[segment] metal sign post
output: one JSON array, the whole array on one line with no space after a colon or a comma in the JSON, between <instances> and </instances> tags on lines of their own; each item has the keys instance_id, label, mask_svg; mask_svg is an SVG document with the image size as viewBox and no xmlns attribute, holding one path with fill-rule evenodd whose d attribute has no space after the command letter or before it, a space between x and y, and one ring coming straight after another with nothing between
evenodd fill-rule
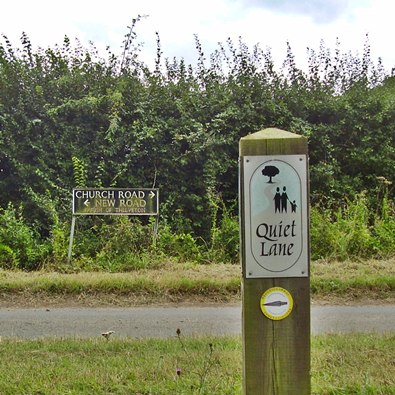
<instances>
[{"instance_id":1,"label":"metal sign post","mask_svg":"<svg viewBox=\"0 0 395 395\"><path fill-rule=\"evenodd\" d=\"M241 254L243 277L243 321L242 325L243 347L243 386L245 395L310 395L310 305L309 282L309 224L307 142L304 137L278 129L266 129L240 139L240 198Z\"/></svg>"},{"instance_id":2,"label":"metal sign post","mask_svg":"<svg viewBox=\"0 0 395 395\"><path fill-rule=\"evenodd\" d=\"M72 219L70 235L69 243L68 256L67 260L69 264L71 261L72 253L72 249L74 238L75 228L76 218L73 214Z\"/></svg>"}]
</instances>

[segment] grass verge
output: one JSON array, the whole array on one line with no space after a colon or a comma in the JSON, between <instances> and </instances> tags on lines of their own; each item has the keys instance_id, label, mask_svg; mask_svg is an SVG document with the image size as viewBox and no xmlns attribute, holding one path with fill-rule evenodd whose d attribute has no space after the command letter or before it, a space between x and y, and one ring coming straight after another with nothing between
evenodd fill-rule
<instances>
[{"instance_id":1,"label":"grass verge","mask_svg":"<svg viewBox=\"0 0 395 395\"><path fill-rule=\"evenodd\" d=\"M321 299L329 299L338 298L352 300L366 299L387 301L393 303L395 300L395 258L382 260L344 261L334 261L330 262L323 260L311 262L311 293Z\"/></svg>"},{"instance_id":2,"label":"grass verge","mask_svg":"<svg viewBox=\"0 0 395 395\"><path fill-rule=\"evenodd\" d=\"M65 298L73 298L81 303L100 304L134 304L163 303L185 301L219 302L236 301L240 298L241 269L238 265L211 264L204 265L168 262L158 269L146 269L133 272L121 273L89 272L69 273L41 272L0 271L0 292L2 296L0 303L5 304L42 303L47 302L54 303ZM313 298L332 301L341 300L355 301L372 299L395 303L395 258L381 261L374 260L355 262L336 262L316 261L311 264L311 288Z\"/></svg>"},{"instance_id":3,"label":"grass verge","mask_svg":"<svg viewBox=\"0 0 395 395\"><path fill-rule=\"evenodd\" d=\"M104 394L167 395L172 393L181 394L201 394L232 395L241 394L241 386L242 352L240 339L235 337L195 338L178 339L158 340L149 339L141 340L112 338L108 341L101 339L58 339L27 341L5 340L1 343L0 356L2 363L0 367L0 393L5 394ZM342 334L312 337L312 395L354 395L358 394L381 395L395 395L395 335Z\"/></svg>"}]
</instances>

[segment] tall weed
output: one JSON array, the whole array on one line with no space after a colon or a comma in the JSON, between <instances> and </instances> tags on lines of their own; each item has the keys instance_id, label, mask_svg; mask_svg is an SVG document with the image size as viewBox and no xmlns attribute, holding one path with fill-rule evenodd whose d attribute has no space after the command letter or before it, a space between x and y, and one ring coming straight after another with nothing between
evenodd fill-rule
<instances>
[{"instance_id":1,"label":"tall weed","mask_svg":"<svg viewBox=\"0 0 395 395\"><path fill-rule=\"evenodd\" d=\"M60 220L56 205L56 200L51 196L49 190L44 194L38 194L30 189L29 194L31 198L46 214L49 218L49 236L46 240L47 252L48 257L47 258L50 262L54 262L57 266L65 263L66 259L68 243L68 224Z\"/></svg>"},{"instance_id":2,"label":"tall weed","mask_svg":"<svg viewBox=\"0 0 395 395\"><path fill-rule=\"evenodd\" d=\"M104 243L95 258L97 267L110 271L129 271L158 265L158 261L154 259L154 229L152 221L147 225L145 225L137 218L129 218L125 216L117 216L112 219L110 223L106 222L102 222L101 227L98 232L98 236Z\"/></svg>"},{"instance_id":3,"label":"tall weed","mask_svg":"<svg viewBox=\"0 0 395 395\"><path fill-rule=\"evenodd\" d=\"M16 269L18 266L18 260L16 255L12 249L8 246L6 245L0 244L0 268L8 270L12 269Z\"/></svg>"},{"instance_id":4,"label":"tall weed","mask_svg":"<svg viewBox=\"0 0 395 395\"><path fill-rule=\"evenodd\" d=\"M2 248L0 261L1 265L9 266L10 265L14 268L19 268L25 270L32 270L37 269L40 265L44 256L44 246L39 242L38 237L29 226L25 223L22 211L22 207L15 208L10 202L6 209L0 209L0 244Z\"/></svg>"},{"instance_id":5,"label":"tall weed","mask_svg":"<svg viewBox=\"0 0 395 395\"><path fill-rule=\"evenodd\" d=\"M207 260L211 262L215 262L234 263L238 262L239 252L239 223L237 215L231 215L234 209L234 205L229 207L226 206L219 194L210 193L210 203L212 214L211 228L209 245L205 255Z\"/></svg>"},{"instance_id":6,"label":"tall weed","mask_svg":"<svg viewBox=\"0 0 395 395\"><path fill-rule=\"evenodd\" d=\"M189 233L183 233L185 232L178 233L174 232L168 223L165 220L159 227L158 235L156 245L156 250L168 257L176 258L181 261L185 261L189 260L196 261L201 261L202 249L195 238Z\"/></svg>"},{"instance_id":7,"label":"tall weed","mask_svg":"<svg viewBox=\"0 0 395 395\"><path fill-rule=\"evenodd\" d=\"M239 259L239 222L233 206L227 206L218 193L211 193L209 198L211 223L210 237L204 240L195 236L185 228L180 229L166 219L162 217L157 231L154 217L146 218L119 216L107 217L84 217L76 226L73 250L73 265L66 264L69 224L60 220L54 201L49 195L35 195L33 200L44 209L52 221L48 236L43 242L32 225L28 225L24 220L22 207L15 208L11 203L4 209L0 209L0 268L9 269L35 270L42 267L58 270L86 270L118 272L157 267L168 259L201 263L237 263ZM313 260L319 259L338 260L373 258L385 258L395 255L395 206L388 193L389 182L385 180L379 187L373 206L366 193L357 194L354 199L349 199L335 209L318 205L311 207L311 255ZM177 216L176 224L181 225L181 211Z\"/></svg>"},{"instance_id":8,"label":"tall weed","mask_svg":"<svg viewBox=\"0 0 395 395\"><path fill-rule=\"evenodd\" d=\"M356 196L354 200L346 200L345 204L334 211L329 209L317 206L311 209L311 244L312 260L322 258L343 260L355 258L366 258L382 256L387 256L395 253L395 247L394 236L395 232L394 207L390 203L386 197L381 200L381 207L377 210L371 210L368 204L366 193L361 193Z\"/></svg>"},{"instance_id":9,"label":"tall weed","mask_svg":"<svg viewBox=\"0 0 395 395\"><path fill-rule=\"evenodd\" d=\"M373 238L373 244L376 254L381 257L389 256L395 254L395 206L394 201L389 199L389 187L392 183L383 177L378 177L380 184L377 200L381 203L376 212L376 213L372 230Z\"/></svg>"}]
</instances>

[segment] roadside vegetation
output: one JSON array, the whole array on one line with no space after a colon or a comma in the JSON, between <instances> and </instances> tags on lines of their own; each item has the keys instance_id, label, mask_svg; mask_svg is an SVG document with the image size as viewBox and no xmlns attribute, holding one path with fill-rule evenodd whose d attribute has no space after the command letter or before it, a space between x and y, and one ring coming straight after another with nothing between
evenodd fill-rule
<instances>
[{"instance_id":1,"label":"roadside vegetation","mask_svg":"<svg viewBox=\"0 0 395 395\"><path fill-rule=\"evenodd\" d=\"M10 207L0 212L0 235L8 243L1 253L0 290L3 294L3 303L40 303L58 303L62 298L78 300L82 303L114 304L121 305L190 301L233 302L239 300L241 272L239 258L239 226L237 217L231 214L222 205L222 216L213 216L210 237L205 240L195 237L190 233L176 233L165 221L159 223L158 234L154 236L154 223L124 217L102 218L80 218L79 222L90 222L90 227L76 228L73 260L67 263L68 229L59 227L53 229L52 245L38 245L23 217ZM395 298L395 271L394 248L395 220L393 205L384 193L380 206L373 213L367 209L366 196L362 194L335 212L312 207L311 226L311 289L313 300L357 301L369 299L393 302ZM35 259L38 251L51 249L56 254L42 255L39 270L27 271L24 263ZM219 207L222 203L218 201L215 207Z\"/></svg>"},{"instance_id":2,"label":"roadside vegetation","mask_svg":"<svg viewBox=\"0 0 395 395\"><path fill-rule=\"evenodd\" d=\"M108 305L122 306L173 303L197 303L201 302L220 303L238 303L240 299L241 270L239 265L221 264L203 265L191 262L184 263L169 260L161 262L161 267L118 273L80 271L73 273L62 273L44 270L33 272L9 271L0 271L0 292L2 296L0 306L45 306L70 304L103 306ZM346 303L351 302L368 303L372 302L395 303L395 278L394 274L395 258L383 260L339 261L318 260L311 263L311 295L314 302Z\"/></svg>"},{"instance_id":3,"label":"roadside vegetation","mask_svg":"<svg viewBox=\"0 0 395 395\"><path fill-rule=\"evenodd\" d=\"M99 394L145 394L166 395L170 393L185 394L240 394L242 383L242 347L240 339L232 337L184 338L182 333L177 335L175 327L173 339L164 340L150 339L142 340L111 338L107 341L99 335L97 339L53 339L24 341L5 339L1 342L0 355L2 362L0 369L0 387L3 394ZM312 337L312 395L391 395L395 394L394 335L343 334Z\"/></svg>"},{"instance_id":4,"label":"roadside vegetation","mask_svg":"<svg viewBox=\"0 0 395 395\"><path fill-rule=\"evenodd\" d=\"M107 293L136 295L141 302L157 299L178 300L189 295L205 295L217 300L237 297L239 290L239 232L237 199L238 144L241 137L268 127L280 128L306 136L309 143L311 223L312 295L374 295L382 300L390 298L394 291L394 274L391 268L395 254L395 216L393 179L395 166L395 88L393 71L385 71L380 60L371 60L368 36L360 57L343 51L339 42L333 53L322 43L318 49L308 51L308 70L299 69L290 44L286 42L286 53L283 66L274 65L270 50L264 51L258 46L249 49L243 41L220 43L214 53L206 55L196 35L197 64L188 66L183 59L166 59L158 33L154 70L147 67L139 58L140 44L135 30L142 17L136 17L128 29L120 56L109 50L100 56L94 46L86 48L68 38L53 48L35 49L27 34L22 33L20 45L16 46L3 35L0 44L0 286L4 294L90 295ZM151 186L160 189L160 211L157 234L154 217L94 216L77 219L71 263L67 259L71 221L71 192L73 188L137 188Z\"/></svg>"},{"instance_id":5,"label":"roadside vegetation","mask_svg":"<svg viewBox=\"0 0 395 395\"><path fill-rule=\"evenodd\" d=\"M17 209L10 203L6 209L0 209L0 268L10 270L15 269L30 270L34 268L49 271L68 272L91 271L114 272L126 272L144 269L158 269L168 260L184 263L189 262L204 265L215 263L239 264L239 228L238 217L227 208L221 199L211 199L211 222L209 235L205 238L183 231L182 227L173 229L178 220L175 216L171 225L165 218L160 219L157 233L152 217L147 222L134 217L116 216L108 218L96 217L78 217L71 263L67 261L69 234L68 222L60 223L56 211L52 211L54 223L48 239L39 241L24 217L22 208ZM312 205L310 231L312 260L342 261L368 259L387 259L395 256L395 203L390 199L387 184L382 184L380 188L380 195L376 200L376 204L374 212L369 208L366 193L361 193L335 210L324 209Z\"/></svg>"}]
</instances>

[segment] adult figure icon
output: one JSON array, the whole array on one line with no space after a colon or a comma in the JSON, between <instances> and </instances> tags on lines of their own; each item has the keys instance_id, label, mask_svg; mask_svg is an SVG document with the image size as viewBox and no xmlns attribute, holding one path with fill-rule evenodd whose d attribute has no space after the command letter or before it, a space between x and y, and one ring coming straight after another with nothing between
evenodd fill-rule
<instances>
[{"instance_id":1,"label":"adult figure icon","mask_svg":"<svg viewBox=\"0 0 395 395\"><path fill-rule=\"evenodd\" d=\"M286 188L284 185L283 190L283 191L281 195L281 212L287 212L287 208L288 196L286 192Z\"/></svg>"},{"instance_id":2,"label":"adult figure icon","mask_svg":"<svg viewBox=\"0 0 395 395\"><path fill-rule=\"evenodd\" d=\"M275 209L275 213L280 212L281 212L281 196L280 189L278 186L276 189L275 197L274 195Z\"/></svg>"}]
</instances>

